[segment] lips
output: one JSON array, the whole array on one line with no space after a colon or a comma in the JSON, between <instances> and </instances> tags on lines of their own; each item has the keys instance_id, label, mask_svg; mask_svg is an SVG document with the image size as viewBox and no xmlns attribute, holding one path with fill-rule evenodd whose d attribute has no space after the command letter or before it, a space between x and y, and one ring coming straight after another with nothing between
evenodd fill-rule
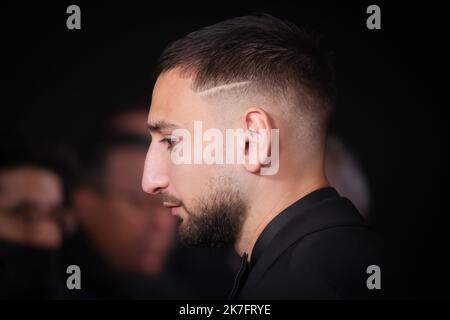
<instances>
[{"instance_id":1,"label":"lips","mask_svg":"<svg viewBox=\"0 0 450 320\"><path fill-rule=\"evenodd\" d=\"M179 214L178 212L177 214L177 208L180 208L181 206L182 205L164 201L163 204L165 207L170 209L172 216L176 217L177 219L177 224L180 225L182 221L182 219Z\"/></svg>"},{"instance_id":2,"label":"lips","mask_svg":"<svg viewBox=\"0 0 450 320\"><path fill-rule=\"evenodd\" d=\"M181 207L181 204L177 204L169 202L163 202L163 204L166 208L170 208L172 214L176 219L177 226L180 226L183 221L183 219L179 214L179 212L177 215L176 208L177 208Z\"/></svg>"},{"instance_id":3,"label":"lips","mask_svg":"<svg viewBox=\"0 0 450 320\"><path fill-rule=\"evenodd\" d=\"M171 208L180 207L180 204L168 202L164 201L163 204L163 206L167 208Z\"/></svg>"}]
</instances>

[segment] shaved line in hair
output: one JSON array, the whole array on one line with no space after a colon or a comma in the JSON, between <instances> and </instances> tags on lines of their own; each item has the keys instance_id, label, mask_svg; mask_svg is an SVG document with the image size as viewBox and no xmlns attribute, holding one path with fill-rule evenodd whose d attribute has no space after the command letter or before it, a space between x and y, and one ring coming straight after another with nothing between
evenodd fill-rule
<instances>
[{"instance_id":1,"label":"shaved line in hair","mask_svg":"<svg viewBox=\"0 0 450 320\"><path fill-rule=\"evenodd\" d=\"M223 91L227 91L233 89L241 88L247 86L252 82L250 81L242 81L240 82L236 82L228 84L216 86L202 91L198 92L198 95L202 97L206 97L214 95Z\"/></svg>"}]
</instances>

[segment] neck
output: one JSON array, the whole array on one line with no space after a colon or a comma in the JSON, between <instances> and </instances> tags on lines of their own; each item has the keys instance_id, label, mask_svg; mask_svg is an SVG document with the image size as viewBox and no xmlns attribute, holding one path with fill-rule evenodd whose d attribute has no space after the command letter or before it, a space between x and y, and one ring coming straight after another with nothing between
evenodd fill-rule
<instances>
[{"instance_id":1,"label":"neck","mask_svg":"<svg viewBox=\"0 0 450 320\"><path fill-rule=\"evenodd\" d=\"M241 257L245 251L248 255L248 259L250 260L252 250L258 238L267 225L279 214L285 209L308 194L318 189L329 186L326 176L320 176L313 179L301 179L302 183L298 184L299 179L295 184L284 185L284 187L275 185L273 181L270 182L270 188L265 188L270 192L262 193L254 200L255 205L249 210L247 217L243 224L241 234L235 244L235 249Z\"/></svg>"}]
</instances>

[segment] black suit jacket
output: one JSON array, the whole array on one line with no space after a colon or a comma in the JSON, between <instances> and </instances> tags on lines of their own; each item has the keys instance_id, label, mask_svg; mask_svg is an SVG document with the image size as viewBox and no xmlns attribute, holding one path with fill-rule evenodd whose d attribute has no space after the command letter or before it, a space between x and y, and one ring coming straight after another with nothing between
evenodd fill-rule
<instances>
[{"instance_id":1,"label":"black suit jacket","mask_svg":"<svg viewBox=\"0 0 450 320\"><path fill-rule=\"evenodd\" d=\"M349 200L339 196L333 188L325 188L313 192L292 205L273 219L260 235L252 252L252 258L249 264L244 261L232 292L232 298L247 299L362 299L380 296L383 288L369 290L366 283L369 276L366 269L371 265L377 265L383 271L383 263L381 259L380 243L371 231L357 210Z\"/></svg>"}]
</instances>

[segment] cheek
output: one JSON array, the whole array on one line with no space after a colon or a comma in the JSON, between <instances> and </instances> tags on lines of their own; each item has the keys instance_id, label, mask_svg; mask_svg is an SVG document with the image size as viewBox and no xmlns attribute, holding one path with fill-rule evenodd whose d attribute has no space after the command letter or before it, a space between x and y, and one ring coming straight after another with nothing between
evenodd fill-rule
<instances>
[{"instance_id":1,"label":"cheek","mask_svg":"<svg viewBox=\"0 0 450 320\"><path fill-rule=\"evenodd\" d=\"M60 245L61 241L61 232L58 225L53 221L47 220L46 220L35 223L29 233L30 237L30 243L37 246L49 248L56 248Z\"/></svg>"},{"instance_id":2,"label":"cheek","mask_svg":"<svg viewBox=\"0 0 450 320\"><path fill-rule=\"evenodd\" d=\"M108 207L109 211L108 215L110 215L112 221L113 219L115 224L119 229L131 229L129 228L135 229L139 229L142 224L142 220L145 220L145 215L138 209L132 204L125 202L117 201L113 201Z\"/></svg>"},{"instance_id":3,"label":"cheek","mask_svg":"<svg viewBox=\"0 0 450 320\"><path fill-rule=\"evenodd\" d=\"M138 247L139 242L145 233L146 222L144 216L139 214L132 206L118 202L114 202L106 207L107 209L106 214L108 215L108 219L101 227L106 235L105 235L108 242L125 254L134 254Z\"/></svg>"},{"instance_id":4,"label":"cheek","mask_svg":"<svg viewBox=\"0 0 450 320\"><path fill-rule=\"evenodd\" d=\"M21 219L14 217L6 215L0 215L0 238L2 238L11 241L16 241L20 243L25 243L28 232L27 228L27 224Z\"/></svg>"},{"instance_id":5,"label":"cheek","mask_svg":"<svg viewBox=\"0 0 450 320\"><path fill-rule=\"evenodd\" d=\"M201 191L207 184L214 172L213 166L205 165L195 165L173 165L171 169L170 176L172 186L176 190L176 194L182 201L189 202L188 200L198 195Z\"/></svg>"}]
</instances>

